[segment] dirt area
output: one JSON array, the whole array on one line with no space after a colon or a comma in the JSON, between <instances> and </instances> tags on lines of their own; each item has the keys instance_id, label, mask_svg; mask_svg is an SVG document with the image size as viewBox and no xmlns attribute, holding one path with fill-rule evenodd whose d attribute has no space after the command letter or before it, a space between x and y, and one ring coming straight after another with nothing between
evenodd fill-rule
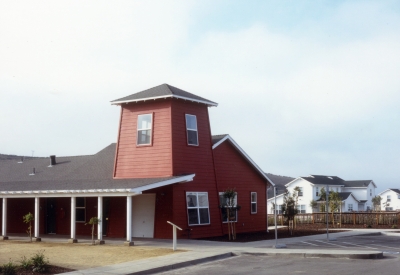
<instances>
[{"instance_id":1,"label":"dirt area","mask_svg":"<svg viewBox=\"0 0 400 275\"><path fill-rule=\"evenodd\" d=\"M7 263L10 260L19 266L22 256L28 258L40 251L44 251L44 255L48 258L49 264L70 269L84 269L108 265L154 257L167 255L173 253L178 253L183 251L172 252L172 249L134 246L112 245L111 244L99 245L94 246L87 243L78 244L34 242L18 241L9 240L0 242L0 265Z\"/></svg>"}]
</instances>

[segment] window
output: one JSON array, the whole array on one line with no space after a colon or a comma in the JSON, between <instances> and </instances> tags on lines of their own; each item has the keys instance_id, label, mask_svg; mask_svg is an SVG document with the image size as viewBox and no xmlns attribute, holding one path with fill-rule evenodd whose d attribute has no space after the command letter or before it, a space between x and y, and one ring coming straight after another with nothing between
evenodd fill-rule
<instances>
[{"instance_id":1,"label":"window","mask_svg":"<svg viewBox=\"0 0 400 275\"><path fill-rule=\"evenodd\" d=\"M400 194L398 194L398 199L400 199Z\"/></svg>"},{"instance_id":2,"label":"window","mask_svg":"<svg viewBox=\"0 0 400 275\"><path fill-rule=\"evenodd\" d=\"M372 196L372 189L370 189L370 196Z\"/></svg>"},{"instance_id":3,"label":"window","mask_svg":"<svg viewBox=\"0 0 400 275\"><path fill-rule=\"evenodd\" d=\"M299 187L300 191L299 189L298 196L303 196L303 187Z\"/></svg>"},{"instance_id":4,"label":"window","mask_svg":"<svg viewBox=\"0 0 400 275\"><path fill-rule=\"evenodd\" d=\"M195 115L186 114L186 121L187 135L187 139L188 145L192 145L197 146L199 145L198 140L197 121L197 119Z\"/></svg>"},{"instance_id":5,"label":"window","mask_svg":"<svg viewBox=\"0 0 400 275\"><path fill-rule=\"evenodd\" d=\"M251 192L251 214L256 214L257 212L257 193L255 192Z\"/></svg>"},{"instance_id":6,"label":"window","mask_svg":"<svg viewBox=\"0 0 400 275\"><path fill-rule=\"evenodd\" d=\"M338 192L338 187L336 187L336 192Z\"/></svg>"},{"instance_id":7,"label":"window","mask_svg":"<svg viewBox=\"0 0 400 275\"><path fill-rule=\"evenodd\" d=\"M388 211L393 211L393 207L386 207L385 210Z\"/></svg>"},{"instance_id":8,"label":"window","mask_svg":"<svg viewBox=\"0 0 400 275\"><path fill-rule=\"evenodd\" d=\"M282 214L282 205L278 205L277 208L277 214Z\"/></svg>"},{"instance_id":9,"label":"window","mask_svg":"<svg viewBox=\"0 0 400 275\"><path fill-rule=\"evenodd\" d=\"M231 206L228 205L229 203L227 198L224 198L223 194L225 194L223 192L219 192L219 197L221 209L222 221L223 222L225 223L228 222L228 209L229 209L229 214L231 222L232 221L237 222L237 210L235 209L232 210L230 209L229 208L233 206L233 207L237 206L237 193L235 193L235 196L232 203L234 204Z\"/></svg>"},{"instance_id":10,"label":"window","mask_svg":"<svg viewBox=\"0 0 400 275\"><path fill-rule=\"evenodd\" d=\"M186 195L187 205L188 217L188 221L189 225L195 225L210 224L209 210L208 193L206 192L187 192Z\"/></svg>"},{"instance_id":11,"label":"window","mask_svg":"<svg viewBox=\"0 0 400 275\"><path fill-rule=\"evenodd\" d=\"M77 197L76 200L76 222L85 222L86 220L85 202L85 198L83 197Z\"/></svg>"},{"instance_id":12,"label":"window","mask_svg":"<svg viewBox=\"0 0 400 275\"><path fill-rule=\"evenodd\" d=\"M391 202L391 195L387 195L387 202Z\"/></svg>"},{"instance_id":13,"label":"window","mask_svg":"<svg viewBox=\"0 0 400 275\"><path fill-rule=\"evenodd\" d=\"M152 140L151 138L152 134L152 114L144 114L142 115L138 115L137 132L137 145L150 145Z\"/></svg>"},{"instance_id":14,"label":"window","mask_svg":"<svg viewBox=\"0 0 400 275\"><path fill-rule=\"evenodd\" d=\"M348 212L353 211L353 204L348 204L348 211L350 211Z\"/></svg>"},{"instance_id":15,"label":"window","mask_svg":"<svg viewBox=\"0 0 400 275\"><path fill-rule=\"evenodd\" d=\"M316 187L316 196L319 196L319 187Z\"/></svg>"},{"instance_id":16,"label":"window","mask_svg":"<svg viewBox=\"0 0 400 275\"><path fill-rule=\"evenodd\" d=\"M306 205L297 205L298 213L306 213Z\"/></svg>"}]
</instances>

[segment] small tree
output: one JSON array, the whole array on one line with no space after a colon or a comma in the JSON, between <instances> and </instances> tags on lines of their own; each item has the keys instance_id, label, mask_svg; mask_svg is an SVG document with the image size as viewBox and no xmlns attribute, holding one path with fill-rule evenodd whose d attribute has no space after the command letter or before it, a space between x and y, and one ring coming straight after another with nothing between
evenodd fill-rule
<instances>
[{"instance_id":1,"label":"small tree","mask_svg":"<svg viewBox=\"0 0 400 275\"><path fill-rule=\"evenodd\" d=\"M332 223L333 227L335 225L334 216L334 212L337 212L341 210L342 200L340 197L338 192L335 192L333 191L329 193L329 206L330 210L332 213Z\"/></svg>"},{"instance_id":2,"label":"small tree","mask_svg":"<svg viewBox=\"0 0 400 275\"><path fill-rule=\"evenodd\" d=\"M221 203L221 208L225 208L227 212L227 218L228 230L229 240L231 240L231 235L233 240L237 239L236 238L236 230L234 220L236 219L237 215L237 211L240 210L241 206L237 204L235 197L236 199L236 194L235 188L228 188L228 189L224 191L223 196L225 200Z\"/></svg>"},{"instance_id":3,"label":"small tree","mask_svg":"<svg viewBox=\"0 0 400 275\"><path fill-rule=\"evenodd\" d=\"M374 211L380 211L381 209L381 205L382 197L378 196L374 196L376 197L372 198L373 208L374 206Z\"/></svg>"},{"instance_id":4,"label":"small tree","mask_svg":"<svg viewBox=\"0 0 400 275\"><path fill-rule=\"evenodd\" d=\"M34 221L34 216L29 211L29 213L23 216L23 222L29 224L28 228L26 232L29 234L30 238L30 242L32 242L32 221Z\"/></svg>"},{"instance_id":5,"label":"small tree","mask_svg":"<svg viewBox=\"0 0 400 275\"><path fill-rule=\"evenodd\" d=\"M288 229L292 235L293 229L290 225L292 221L294 223L295 216L298 214L298 207L297 209L298 201L298 197L300 190L301 192L300 187L296 186L291 194L288 190L284 195L282 207L282 214L288 221L289 226Z\"/></svg>"},{"instance_id":6,"label":"small tree","mask_svg":"<svg viewBox=\"0 0 400 275\"><path fill-rule=\"evenodd\" d=\"M92 245L95 245L94 235L94 231L95 225L98 225L101 221L101 219L97 217L92 217L87 224L86 222L85 225L90 224L88 225L92 225Z\"/></svg>"}]
</instances>

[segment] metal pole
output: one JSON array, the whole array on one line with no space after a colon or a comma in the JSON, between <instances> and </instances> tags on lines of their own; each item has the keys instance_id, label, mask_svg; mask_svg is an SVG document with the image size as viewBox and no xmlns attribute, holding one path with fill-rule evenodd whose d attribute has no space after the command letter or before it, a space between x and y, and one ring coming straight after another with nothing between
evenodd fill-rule
<instances>
[{"instance_id":1,"label":"metal pole","mask_svg":"<svg viewBox=\"0 0 400 275\"><path fill-rule=\"evenodd\" d=\"M328 203L329 191L329 187L327 184L326 188L327 186L326 195L326 221L327 235L327 239L329 242L329 236L328 221Z\"/></svg>"},{"instance_id":2,"label":"metal pole","mask_svg":"<svg viewBox=\"0 0 400 275\"><path fill-rule=\"evenodd\" d=\"M286 245L284 244L277 244L277 210L276 193L276 186L274 186L274 192L275 202L274 213L275 211L274 215L275 219L274 217L275 223L275 246L273 247L278 248L286 248Z\"/></svg>"},{"instance_id":3,"label":"metal pole","mask_svg":"<svg viewBox=\"0 0 400 275\"><path fill-rule=\"evenodd\" d=\"M275 200L274 214L275 230L275 248L277 245L277 209L276 194L276 186L274 186L274 202Z\"/></svg>"}]
</instances>

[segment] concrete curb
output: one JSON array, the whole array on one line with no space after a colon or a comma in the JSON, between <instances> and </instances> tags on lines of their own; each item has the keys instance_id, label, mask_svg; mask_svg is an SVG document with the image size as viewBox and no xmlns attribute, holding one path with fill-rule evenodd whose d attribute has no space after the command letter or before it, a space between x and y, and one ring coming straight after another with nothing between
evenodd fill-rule
<instances>
[{"instance_id":1,"label":"concrete curb","mask_svg":"<svg viewBox=\"0 0 400 275\"><path fill-rule=\"evenodd\" d=\"M193 265L200 264L213 261L224 259L234 256L236 256L231 252L227 252L229 253L224 253L207 257L186 261L178 263L175 263L168 265L152 268L146 270L129 273L126 274L128 275L133 275L151 274L168 271Z\"/></svg>"},{"instance_id":2,"label":"concrete curb","mask_svg":"<svg viewBox=\"0 0 400 275\"><path fill-rule=\"evenodd\" d=\"M284 250L286 251L272 252L268 252L262 253L258 252L254 253L250 252L243 252L233 253L236 255L240 255L240 254L244 255L265 256L285 257L308 258L335 258L358 259L379 259L383 258L383 252L373 251L338 251L340 250L334 251L317 251L319 252L311 251L304 251Z\"/></svg>"}]
</instances>

